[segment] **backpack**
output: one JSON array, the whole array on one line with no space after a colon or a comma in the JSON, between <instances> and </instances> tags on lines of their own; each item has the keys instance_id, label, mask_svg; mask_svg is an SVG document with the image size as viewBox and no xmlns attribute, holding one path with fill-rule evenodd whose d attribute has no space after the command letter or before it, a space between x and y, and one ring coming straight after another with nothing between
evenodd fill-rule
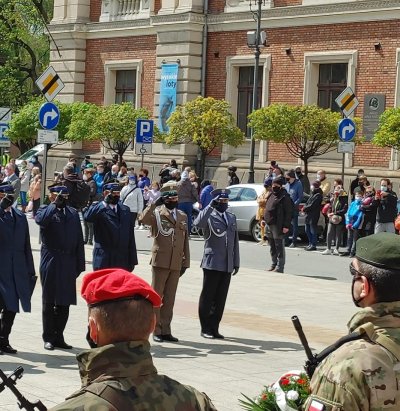
<instances>
[{"instance_id":1,"label":"backpack","mask_svg":"<svg viewBox=\"0 0 400 411\"><path fill-rule=\"evenodd\" d=\"M69 202L71 206L77 209L80 209L86 206L89 200L90 196L90 186L87 184L82 180L74 182L74 188L69 196Z\"/></svg>"}]
</instances>

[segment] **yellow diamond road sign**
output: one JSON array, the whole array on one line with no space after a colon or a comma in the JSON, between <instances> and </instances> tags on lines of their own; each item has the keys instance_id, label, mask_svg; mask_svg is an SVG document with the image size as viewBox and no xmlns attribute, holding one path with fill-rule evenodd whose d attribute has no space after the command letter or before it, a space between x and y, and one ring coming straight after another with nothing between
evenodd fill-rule
<instances>
[{"instance_id":1,"label":"yellow diamond road sign","mask_svg":"<svg viewBox=\"0 0 400 411\"><path fill-rule=\"evenodd\" d=\"M347 87L335 100L336 103L345 116L348 117L356 109L359 104L359 102L354 93L351 87Z\"/></svg>"},{"instance_id":2,"label":"yellow diamond road sign","mask_svg":"<svg viewBox=\"0 0 400 411\"><path fill-rule=\"evenodd\" d=\"M50 65L45 71L36 81L36 84L42 93L48 101L52 101L57 95L64 87L64 83L63 83L54 69Z\"/></svg>"}]
</instances>

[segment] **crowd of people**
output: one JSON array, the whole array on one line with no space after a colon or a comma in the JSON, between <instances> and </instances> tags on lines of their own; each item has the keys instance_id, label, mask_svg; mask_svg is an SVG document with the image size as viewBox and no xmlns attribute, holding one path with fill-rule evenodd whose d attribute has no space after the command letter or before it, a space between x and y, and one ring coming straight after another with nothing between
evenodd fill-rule
<instances>
[{"instance_id":1,"label":"crowd of people","mask_svg":"<svg viewBox=\"0 0 400 411\"><path fill-rule=\"evenodd\" d=\"M358 239L376 233L384 232L395 233L400 226L396 221L398 215L397 196L393 190L391 180L383 177L376 188L370 184L363 169L358 170L356 178L352 180L348 191L345 190L344 183L341 178L329 179L324 170L319 170L314 181L310 183L308 177L303 174L300 167L285 172L274 160L264 183L265 191L257 198L258 208L256 219L260 222L261 230L261 244L269 243L272 261L270 271L283 272L285 261L285 246L297 247L298 233L299 212L303 213L305 217L305 230L308 240L305 251L316 251L319 239L327 244L322 254L354 257ZM324 231L319 232L321 226L320 222L321 216L324 221ZM340 251L341 246L345 247L345 251Z\"/></svg>"}]
</instances>

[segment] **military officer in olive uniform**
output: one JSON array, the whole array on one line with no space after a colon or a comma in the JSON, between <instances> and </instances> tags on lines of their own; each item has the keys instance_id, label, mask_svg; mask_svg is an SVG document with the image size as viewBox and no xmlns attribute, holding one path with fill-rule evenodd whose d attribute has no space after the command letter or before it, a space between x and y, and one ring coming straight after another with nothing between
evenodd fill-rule
<instances>
[{"instance_id":1,"label":"military officer in olive uniform","mask_svg":"<svg viewBox=\"0 0 400 411\"><path fill-rule=\"evenodd\" d=\"M83 279L81 293L89 307L88 320L88 339L91 349L83 351L77 357L83 387L73 394L63 403L48 411L84 411L97 410L118 411L141 410L164 411L217 411L206 394L157 372L150 351L149 336L154 328L155 320L154 310L161 305L161 298L148 283L136 275L121 269L104 269L87 274Z\"/></svg>"},{"instance_id":2,"label":"military officer in olive uniform","mask_svg":"<svg viewBox=\"0 0 400 411\"><path fill-rule=\"evenodd\" d=\"M230 189L218 189L211 192L214 198L208 206L200 212L194 223L195 226L204 230L205 244L204 249L204 253L201 265L203 269L203 288L200 296L199 305L199 315L201 326L201 336L208 339L221 338L225 337L219 333L219 325L222 318L231 279L231 275L235 275L238 272L240 264L239 251L239 241L235 215L227 211Z\"/></svg>"},{"instance_id":3,"label":"military officer in olive uniform","mask_svg":"<svg viewBox=\"0 0 400 411\"><path fill-rule=\"evenodd\" d=\"M361 308L351 319L348 325L350 334L344 338L347 342L332 346L332 352L317 368L311 380L311 394L304 407L305 411L317 410L372 411L398 411L400 407L400 293L400 236L389 233L380 233L357 240L356 256L350 265L350 272L352 276L352 298L355 305Z\"/></svg>"},{"instance_id":4,"label":"military officer in olive uniform","mask_svg":"<svg viewBox=\"0 0 400 411\"><path fill-rule=\"evenodd\" d=\"M152 236L154 239L151 262L152 268L152 286L158 294L162 297L163 303L160 309L156 308L156 324L153 339L156 343L165 341L174 342L179 341L171 333L171 323L173 315L173 310L179 278L186 270L190 265L190 257L187 226L187 217L185 213L177 209L178 199L177 191L165 191L157 201L147 207L139 218L139 222L150 227Z\"/></svg>"}]
</instances>

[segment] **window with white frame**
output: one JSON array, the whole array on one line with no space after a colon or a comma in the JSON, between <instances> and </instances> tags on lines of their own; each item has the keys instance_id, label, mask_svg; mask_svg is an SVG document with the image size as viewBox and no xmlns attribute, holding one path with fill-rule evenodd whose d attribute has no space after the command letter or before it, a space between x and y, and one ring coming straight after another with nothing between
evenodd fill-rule
<instances>
[{"instance_id":1,"label":"window with white frame","mask_svg":"<svg viewBox=\"0 0 400 411\"><path fill-rule=\"evenodd\" d=\"M142 60L136 59L134 60L126 60L106 61L104 65L105 74L104 103L106 105L115 103L130 102L137 108L141 106L141 84Z\"/></svg>"},{"instance_id":2,"label":"window with white frame","mask_svg":"<svg viewBox=\"0 0 400 411\"><path fill-rule=\"evenodd\" d=\"M319 64L319 71L318 92L318 99L317 104L319 107L326 108L339 112L340 110L335 101L340 94L347 86L347 63L334 63L332 64Z\"/></svg>"}]
</instances>

